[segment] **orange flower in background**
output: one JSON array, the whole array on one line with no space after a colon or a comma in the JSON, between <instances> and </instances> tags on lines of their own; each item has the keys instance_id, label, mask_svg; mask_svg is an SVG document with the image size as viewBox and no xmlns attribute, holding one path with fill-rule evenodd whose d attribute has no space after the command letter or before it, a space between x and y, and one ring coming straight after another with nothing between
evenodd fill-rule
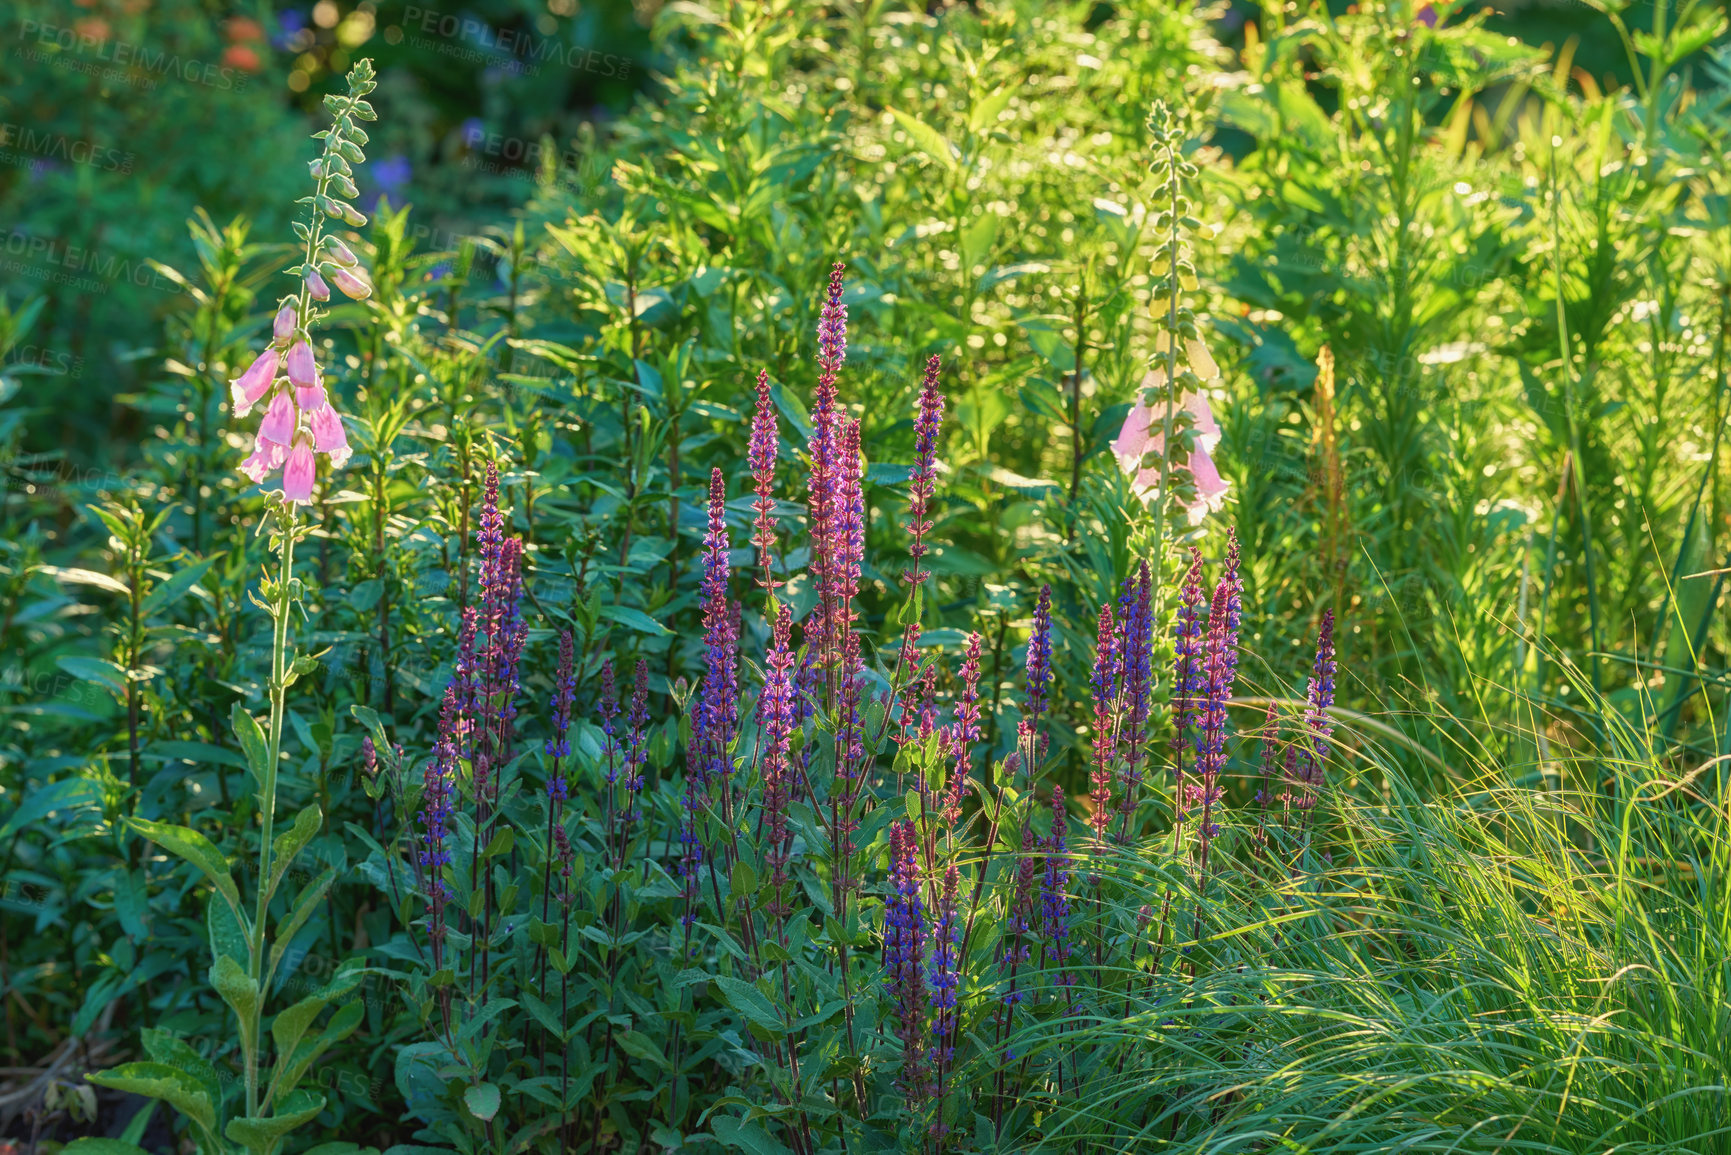
<instances>
[{"instance_id":1,"label":"orange flower in background","mask_svg":"<svg viewBox=\"0 0 1731 1155\"><path fill-rule=\"evenodd\" d=\"M74 25L74 29L81 38L88 38L100 41L105 41L111 36L111 28L107 21L98 17L89 17L77 21Z\"/></svg>"},{"instance_id":2,"label":"orange flower in background","mask_svg":"<svg viewBox=\"0 0 1731 1155\"><path fill-rule=\"evenodd\" d=\"M263 27L255 20L245 17L234 17L226 21L225 29L228 39L235 42L261 42L265 39Z\"/></svg>"},{"instance_id":3,"label":"orange flower in background","mask_svg":"<svg viewBox=\"0 0 1731 1155\"><path fill-rule=\"evenodd\" d=\"M251 46L244 44L231 44L223 51L222 60L224 65L248 72L257 72L261 66L259 55Z\"/></svg>"}]
</instances>

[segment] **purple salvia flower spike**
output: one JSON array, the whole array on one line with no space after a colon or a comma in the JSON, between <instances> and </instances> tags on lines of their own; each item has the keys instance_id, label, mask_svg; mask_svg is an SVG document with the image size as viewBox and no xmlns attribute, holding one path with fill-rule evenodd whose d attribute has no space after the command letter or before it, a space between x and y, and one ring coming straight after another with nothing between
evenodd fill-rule
<instances>
[{"instance_id":1,"label":"purple salvia flower spike","mask_svg":"<svg viewBox=\"0 0 1731 1155\"><path fill-rule=\"evenodd\" d=\"M1094 706L1093 731L1093 762L1090 797L1092 808L1089 820L1097 839L1102 838L1110 820L1111 786L1116 747L1114 712L1117 662L1117 630L1111 603L1103 603L1099 611L1096 645L1096 658L1091 685Z\"/></svg>"},{"instance_id":2,"label":"purple salvia flower spike","mask_svg":"<svg viewBox=\"0 0 1731 1155\"><path fill-rule=\"evenodd\" d=\"M756 407L752 422L748 453L748 459L752 472L756 496L753 505L755 516L752 542L758 549L758 564L764 575L758 580L767 589L773 589L778 584L772 578L773 556L776 534L775 502L773 496L774 477L778 448L777 420L767 370L759 370L756 388Z\"/></svg>"},{"instance_id":3,"label":"purple salvia flower spike","mask_svg":"<svg viewBox=\"0 0 1731 1155\"><path fill-rule=\"evenodd\" d=\"M1334 638L1334 618L1332 610L1323 610L1312 674L1307 689L1307 702L1300 755L1300 776L1303 782L1303 806L1307 811L1314 807L1320 796L1333 722L1329 712L1334 700L1336 669Z\"/></svg>"},{"instance_id":4,"label":"purple salvia flower spike","mask_svg":"<svg viewBox=\"0 0 1731 1155\"><path fill-rule=\"evenodd\" d=\"M1174 734L1172 742L1174 757L1174 850L1186 812L1186 785L1184 771L1184 757L1198 708L1197 693L1200 676L1203 629L1201 615L1202 591L1201 587L1202 559L1200 549L1193 546L1191 563L1180 591L1174 631L1174 676L1171 694Z\"/></svg>"},{"instance_id":5,"label":"purple salvia flower spike","mask_svg":"<svg viewBox=\"0 0 1731 1155\"><path fill-rule=\"evenodd\" d=\"M922 962L925 936L920 874L917 862L917 838L912 823L899 819L890 826L890 891L885 904L884 952L885 982L892 1004L893 1031L902 1044L903 1062L901 1082L911 1105L923 1099L926 1093L925 992Z\"/></svg>"}]
</instances>

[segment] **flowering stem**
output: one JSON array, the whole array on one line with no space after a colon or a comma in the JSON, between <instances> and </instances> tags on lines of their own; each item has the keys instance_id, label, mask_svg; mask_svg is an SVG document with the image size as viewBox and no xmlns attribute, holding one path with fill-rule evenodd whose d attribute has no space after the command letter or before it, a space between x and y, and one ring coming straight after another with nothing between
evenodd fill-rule
<instances>
[{"instance_id":1,"label":"flowering stem","mask_svg":"<svg viewBox=\"0 0 1731 1155\"><path fill-rule=\"evenodd\" d=\"M283 502L277 509L280 567L272 590L271 614L274 622L267 754L260 797L261 841L254 923L251 929L249 977L262 986L267 906L272 866L274 813L287 684L290 605L292 593L293 550L299 522L291 503ZM245 1057L248 1117L259 1116L258 1054L256 1041ZM255 999L247 1037L258 1041L262 1034L263 998Z\"/></svg>"}]
</instances>

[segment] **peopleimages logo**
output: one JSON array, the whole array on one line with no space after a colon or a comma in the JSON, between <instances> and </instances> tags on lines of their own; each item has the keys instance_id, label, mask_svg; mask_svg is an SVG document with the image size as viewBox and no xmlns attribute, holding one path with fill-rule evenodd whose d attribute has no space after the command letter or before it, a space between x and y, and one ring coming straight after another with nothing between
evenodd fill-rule
<instances>
[{"instance_id":1,"label":"peopleimages logo","mask_svg":"<svg viewBox=\"0 0 1731 1155\"><path fill-rule=\"evenodd\" d=\"M592 72L604 77L623 77L628 74L632 61L627 57L616 56L530 32L499 29L476 19L411 5L405 8L401 26L406 32L423 34L411 38L411 42L424 46L426 36L468 42L483 50L503 53L521 62L516 67L517 71L532 75L543 62L552 61L571 69Z\"/></svg>"},{"instance_id":2,"label":"peopleimages logo","mask_svg":"<svg viewBox=\"0 0 1731 1155\"><path fill-rule=\"evenodd\" d=\"M0 121L0 160L11 159L7 154L15 154L19 160L54 160L76 165L88 165L112 172L131 174L135 154L50 132L36 130L26 126Z\"/></svg>"},{"instance_id":3,"label":"peopleimages logo","mask_svg":"<svg viewBox=\"0 0 1731 1155\"><path fill-rule=\"evenodd\" d=\"M67 27L26 19L19 22L19 40L33 40L34 44L43 48L54 48L105 64L141 69L145 71L223 90L244 91L249 83L248 75L234 68L182 57L178 54L120 40L102 38ZM49 63L44 54L38 52L34 59Z\"/></svg>"}]
</instances>

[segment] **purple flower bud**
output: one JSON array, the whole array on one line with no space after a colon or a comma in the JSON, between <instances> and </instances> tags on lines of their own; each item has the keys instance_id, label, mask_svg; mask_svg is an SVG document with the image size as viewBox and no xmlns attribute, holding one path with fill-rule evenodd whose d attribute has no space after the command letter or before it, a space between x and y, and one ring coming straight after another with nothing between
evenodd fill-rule
<instances>
[{"instance_id":1,"label":"purple flower bud","mask_svg":"<svg viewBox=\"0 0 1731 1155\"><path fill-rule=\"evenodd\" d=\"M330 295L329 288L317 269L309 268L306 272L305 281L309 295L313 300L321 302L327 301Z\"/></svg>"},{"instance_id":2,"label":"purple flower bud","mask_svg":"<svg viewBox=\"0 0 1731 1155\"><path fill-rule=\"evenodd\" d=\"M368 298L374 290L361 269L338 269L333 271L332 278L338 288L346 295L355 300L362 300Z\"/></svg>"},{"instance_id":3,"label":"purple flower bud","mask_svg":"<svg viewBox=\"0 0 1731 1155\"><path fill-rule=\"evenodd\" d=\"M292 298L281 306L273 321L273 343L278 347L288 346L298 326L298 305Z\"/></svg>"},{"instance_id":4,"label":"purple flower bud","mask_svg":"<svg viewBox=\"0 0 1731 1155\"><path fill-rule=\"evenodd\" d=\"M340 266L347 268L354 268L358 263L358 259L342 240L333 236L327 236L324 241L324 245L330 259Z\"/></svg>"}]
</instances>

